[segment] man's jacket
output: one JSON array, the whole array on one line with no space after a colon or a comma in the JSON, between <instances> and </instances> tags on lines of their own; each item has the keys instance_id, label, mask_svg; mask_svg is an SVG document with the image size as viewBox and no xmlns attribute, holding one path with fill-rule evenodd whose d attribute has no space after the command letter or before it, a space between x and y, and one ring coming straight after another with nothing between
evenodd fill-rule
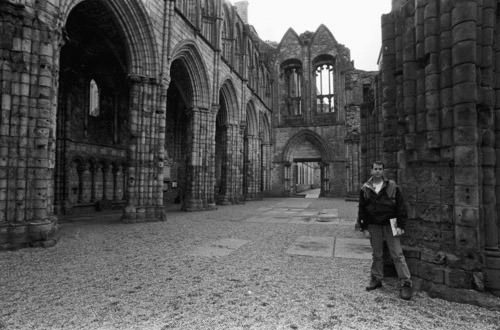
<instances>
[{"instance_id":1,"label":"man's jacket","mask_svg":"<svg viewBox=\"0 0 500 330\"><path fill-rule=\"evenodd\" d=\"M392 180L384 179L383 185L378 194L376 193L372 181L371 177L362 187L360 193L359 200L358 219L358 223L361 229L366 229L370 223L371 224L385 225L390 223L389 218L397 218L397 226L402 229L405 229L405 224L407 217L407 212L404 200L400 190L396 183Z\"/></svg>"}]
</instances>

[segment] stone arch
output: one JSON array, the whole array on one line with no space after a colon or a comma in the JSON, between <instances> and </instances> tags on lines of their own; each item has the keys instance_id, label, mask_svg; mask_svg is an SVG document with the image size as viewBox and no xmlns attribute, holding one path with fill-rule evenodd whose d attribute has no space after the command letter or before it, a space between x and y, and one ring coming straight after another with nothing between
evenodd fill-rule
<instances>
[{"instance_id":1,"label":"stone arch","mask_svg":"<svg viewBox=\"0 0 500 330\"><path fill-rule=\"evenodd\" d=\"M260 123L261 131L262 143L266 144L270 144L271 142L271 128L269 118L267 114L268 113L261 113L260 118L261 125Z\"/></svg>"},{"instance_id":2,"label":"stone arch","mask_svg":"<svg viewBox=\"0 0 500 330\"><path fill-rule=\"evenodd\" d=\"M246 112L246 123L247 135L256 136L258 136L259 132L259 119L257 111L253 102L254 101L250 101L247 103Z\"/></svg>"},{"instance_id":3,"label":"stone arch","mask_svg":"<svg viewBox=\"0 0 500 330\"><path fill-rule=\"evenodd\" d=\"M190 83L190 90L188 92L190 97L186 97L187 105L193 107L197 107L207 109L209 108L209 97L210 93L208 71L198 48L194 42L190 41L186 41L181 43L174 49L171 63L179 60L183 63L189 77Z\"/></svg>"},{"instance_id":4,"label":"stone arch","mask_svg":"<svg viewBox=\"0 0 500 330\"><path fill-rule=\"evenodd\" d=\"M293 153L294 147L298 146L302 141L307 141L317 148L320 153L323 162L331 162L335 159L332 151L330 147L328 146L328 142L318 134L316 132L306 129L299 132L292 137L287 143L283 151L282 156L282 161L285 163L289 163L293 162Z\"/></svg>"},{"instance_id":5,"label":"stone arch","mask_svg":"<svg viewBox=\"0 0 500 330\"><path fill-rule=\"evenodd\" d=\"M224 82L219 90L219 108L216 115L215 130L215 189L214 194L216 203L221 204L228 204L235 201L237 192L234 186L234 179L237 175L235 167L229 164L237 164L238 146L238 141L236 137L239 132L239 128L236 121L238 114L238 104L235 90L233 82L228 77Z\"/></svg>"},{"instance_id":6,"label":"stone arch","mask_svg":"<svg viewBox=\"0 0 500 330\"><path fill-rule=\"evenodd\" d=\"M232 110L227 113L227 122L230 123L236 122L237 115L239 112L239 104L234 85L233 81L229 78L225 79L220 89L220 92L223 97L223 101L225 102L225 106L227 110Z\"/></svg>"},{"instance_id":7,"label":"stone arch","mask_svg":"<svg viewBox=\"0 0 500 330\"><path fill-rule=\"evenodd\" d=\"M157 78L160 73L158 50L155 44L155 36L152 24L148 14L142 2L138 0L108 0L104 1L98 0L74 0L67 2L66 6L61 10L63 12L61 25L64 26L70 14L75 7L80 4L87 1L100 2L109 9L112 14L126 41L128 60L128 75L137 76L152 78Z\"/></svg>"}]
</instances>

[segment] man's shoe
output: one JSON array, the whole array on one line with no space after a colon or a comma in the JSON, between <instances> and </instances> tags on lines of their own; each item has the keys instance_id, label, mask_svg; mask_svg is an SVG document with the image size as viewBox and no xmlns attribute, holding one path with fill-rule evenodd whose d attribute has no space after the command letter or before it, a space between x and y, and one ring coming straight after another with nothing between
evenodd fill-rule
<instances>
[{"instance_id":1,"label":"man's shoe","mask_svg":"<svg viewBox=\"0 0 500 330\"><path fill-rule=\"evenodd\" d=\"M367 292L368 291L374 290L382 286L382 282L379 280L371 278L369 285L366 288Z\"/></svg>"},{"instance_id":2,"label":"man's shoe","mask_svg":"<svg viewBox=\"0 0 500 330\"><path fill-rule=\"evenodd\" d=\"M412 288L411 284L407 283L404 283L401 288L400 291L400 297L405 300L410 300L412 297Z\"/></svg>"}]
</instances>

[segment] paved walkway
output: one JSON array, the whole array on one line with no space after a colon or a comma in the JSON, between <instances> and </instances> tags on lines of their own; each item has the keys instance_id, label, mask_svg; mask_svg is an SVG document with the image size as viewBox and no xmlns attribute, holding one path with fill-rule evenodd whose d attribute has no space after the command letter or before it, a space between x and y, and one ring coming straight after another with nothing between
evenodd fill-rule
<instances>
[{"instance_id":1,"label":"paved walkway","mask_svg":"<svg viewBox=\"0 0 500 330\"><path fill-rule=\"evenodd\" d=\"M419 291L411 301L399 300L396 280L388 278L381 289L373 292L364 291L370 267L370 252L367 239L353 229L357 203L336 199L278 198L220 207L216 211L196 212L169 212L167 222L124 224L116 220L116 215L109 214L61 224L61 237L56 247L31 249L1 253L0 258L0 329L148 329L160 330L173 329L348 329L485 329L498 330L500 316L497 311L430 298Z\"/></svg>"}]
</instances>

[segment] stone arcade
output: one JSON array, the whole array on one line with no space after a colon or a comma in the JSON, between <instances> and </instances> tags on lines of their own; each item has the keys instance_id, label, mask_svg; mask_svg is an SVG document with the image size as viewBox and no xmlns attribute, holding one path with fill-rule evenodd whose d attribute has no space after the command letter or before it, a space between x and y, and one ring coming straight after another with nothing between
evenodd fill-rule
<instances>
[{"instance_id":1,"label":"stone arcade","mask_svg":"<svg viewBox=\"0 0 500 330\"><path fill-rule=\"evenodd\" d=\"M279 44L262 41L247 20L248 3L244 0L233 4L220 0L147 0L90 0L30 1L10 0L0 2L1 74L2 87L0 133L0 243L2 249L53 244L59 218L69 215L114 210L121 211L125 222L157 221L165 219L165 209L174 204L190 211L212 209L217 204L235 204L269 195L289 196L311 186L321 187L323 195L343 197L359 189L359 108L362 102L363 87L371 86L375 74L355 70L347 48L339 44L325 26L299 36L291 29ZM304 50L312 55L303 58Z\"/></svg>"}]
</instances>

